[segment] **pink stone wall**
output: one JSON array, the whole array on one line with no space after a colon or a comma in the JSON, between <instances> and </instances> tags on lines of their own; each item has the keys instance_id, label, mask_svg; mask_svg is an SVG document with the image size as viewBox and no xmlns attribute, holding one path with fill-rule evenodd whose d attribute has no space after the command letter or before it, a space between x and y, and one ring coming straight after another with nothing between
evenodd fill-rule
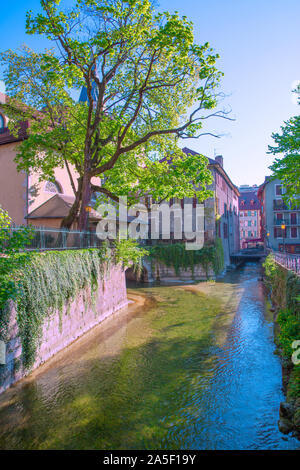
<instances>
[{"instance_id":1,"label":"pink stone wall","mask_svg":"<svg viewBox=\"0 0 300 470\"><path fill-rule=\"evenodd\" d=\"M201 265L194 265L194 275L190 268L186 269L181 269L178 277L173 267L169 267L161 263L155 262L153 271L152 275L154 279L165 280L182 280L184 279L189 280L192 278L200 280L207 280L205 271ZM212 268L209 268L208 275L210 279L215 279L215 274Z\"/></svg>"},{"instance_id":2,"label":"pink stone wall","mask_svg":"<svg viewBox=\"0 0 300 470\"><path fill-rule=\"evenodd\" d=\"M43 326L43 331L42 338L37 352L36 359L32 370L36 368L56 353L64 348L81 336L87 331L104 320L107 317L123 307L127 306L127 299L125 273L119 266L112 267L103 280L99 280L98 287L95 292L91 292L90 286L80 292L73 301L64 307L62 312L57 311L46 320ZM10 320L8 330L8 340L6 344L6 365L0 366L0 393L29 373L23 369L21 357L22 353L22 346L20 341L15 307L11 303L10 314Z\"/></svg>"}]
</instances>

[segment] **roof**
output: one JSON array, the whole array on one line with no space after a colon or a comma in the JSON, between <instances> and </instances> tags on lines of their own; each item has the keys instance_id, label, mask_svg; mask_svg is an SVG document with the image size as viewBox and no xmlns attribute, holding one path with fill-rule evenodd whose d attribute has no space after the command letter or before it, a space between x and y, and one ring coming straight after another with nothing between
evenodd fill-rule
<instances>
[{"instance_id":1,"label":"roof","mask_svg":"<svg viewBox=\"0 0 300 470\"><path fill-rule=\"evenodd\" d=\"M257 194L257 190L253 190L255 191L250 191L240 192L239 203L239 210L260 210L260 203Z\"/></svg>"},{"instance_id":2,"label":"roof","mask_svg":"<svg viewBox=\"0 0 300 470\"><path fill-rule=\"evenodd\" d=\"M68 215L69 211L73 204L75 200L75 196L70 196L59 194L55 194L55 195L39 206L31 212L26 216L27 219L56 218L63 218ZM93 219L100 220L101 217L99 215L93 208L89 213L89 220Z\"/></svg>"},{"instance_id":3,"label":"roof","mask_svg":"<svg viewBox=\"0 0 300 470\"><path fill-rule=\"evenodd\" d=\"M208 158L208 167L214 167L224 178L229 186L233 189L237 196L241 195L240 194L238 189L231 180L228 175L224 169L220 164L220 163L215 160L208 157L205 158ZM185 146L182 150L185 154L198 155L199 155L199 153L192 150L186 147Z\"/></svg>"},{"instance_id":4,"label":"roof","mask_svg":"<svg viewBox=\"0 0 300 470\"><path fill-rule=\"evenodd\" d=\"M257 194L258 194L259 201L260 200L262 199L262 194L266 185L267 184L272 180L271 176L265 176L265 181L259 186Z\"/></svg>"},{"instance_id":5,"label":"roof","mask_svg":"<svg viewBox=\"0 0 300 470\"><path fill-rule=\"evenodd\" d=\"M25 122L20 122L20 127L19 134L18 136L14 136L10 131L8 127L3 127L5 128L0 129L0 145L20 141L26 139L27 135L27 130L29 126L29 122L27 121L23 121ZM0 92L0 106L1 108L1 103L5 104L8 100L8 96L5 94Z\"/></svg>"}]
</instances>

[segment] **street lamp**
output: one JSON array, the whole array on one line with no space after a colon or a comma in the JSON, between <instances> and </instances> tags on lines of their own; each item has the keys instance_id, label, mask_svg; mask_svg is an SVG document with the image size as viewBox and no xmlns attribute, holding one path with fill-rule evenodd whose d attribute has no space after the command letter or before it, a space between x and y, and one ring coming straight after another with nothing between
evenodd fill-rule
<instances>
[{"instance_id":1,"label":"street lamp","mask_svg":"<svg viewBox=\"0 0 300 470\"><path fill-rule=\"evenodd\" d=\"M89 232L89 217L91 210L92 212L92 207L90 206L86 206L85 209L87 213L87 229Z\"/></svg>"},{"instance_id":2,"label":"street lamp","mask_svg":"<svg viewBox=\"0 0 300 470\"><path fill-rule=\"evenodd\" d=\"M281 228L283 232L282 234L283 238L283 251L285 254L285 232L286 226L287 225L283 224L282 223Z\"/></svg>"},{"instance_id":3,"label":"street lamp","mask_svg":"<svg viewBox=\"0 0 300 470\"><path fill-rule=\"evenodd\" d=\"M269 238L270 234L270 232L268 232L266 233L267 239L267 248L270 248Z\"/></svg>"}]
</instances>

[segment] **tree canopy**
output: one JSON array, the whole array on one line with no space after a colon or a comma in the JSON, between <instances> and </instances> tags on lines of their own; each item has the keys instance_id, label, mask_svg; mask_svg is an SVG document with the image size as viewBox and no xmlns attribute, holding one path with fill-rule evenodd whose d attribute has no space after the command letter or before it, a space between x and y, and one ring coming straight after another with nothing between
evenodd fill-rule
<instances>
[{"instance_id":1,"label":"tree canopy","mask_svg":"<svg viewBox=\"0 0 300 470\"><path fill-rule=\"evenodd\" d=\"M222 73L215 67L218 56L208 44L198 45L194 42L192 23L177 14L155 12L150 0L77 0L69 10L61 10L61 0L41 0L42 12L35 15L28 11L26 25L27 33L44 35L54 44L53 49L38 53L26 47L17 52L9 50L1 54L1 60L6 67L4 77L9 97L4 109L10 119L9 126L17 134L20 121L29 120L28 138L18 146L17 162L19 169L39 171L42 179L53 178L55 167L73 164L78 174L78 181L73 181L69 170L71 182L76 198L69 215L63 224L70 227L79 210L79 228L84 229L87 223L87 206L94 190L116 200L119 195L128 195L131 202L149 193L157 200L194 195L196 185L198 197L203 200L211 195L206 186L212 182L205 156L185 155L178 146L178 138L197 138L211 133L203 129L203 123L210 117L228 117L224 110L214 111L220 97L219 84ZM78 102L76 94L84 87L86 99ZM100 177L103 184L95 186L92 182L93 177ZM173 163L159 162L163 157L172 158Z\"/></svg>"},{"instance_id":2,"label":"tree canopy","mask_svg":"<svg viewBox=\"0 0 300 470\"><path fill-rule=\"evenodd\" d=\"M286 190L285 199L293 205L299 205L300 189L300 116L295 116L284 122L284 126L281 126L281 132L272 134L272 137L277 145L278 146L269 146L269 152L275 155L279 154L283 154L283 157L276 158L274 162L270 167L273 172L273 177L281 180ZM294 91L299 93L300 89Z\"/></svg>"}]
</instances>

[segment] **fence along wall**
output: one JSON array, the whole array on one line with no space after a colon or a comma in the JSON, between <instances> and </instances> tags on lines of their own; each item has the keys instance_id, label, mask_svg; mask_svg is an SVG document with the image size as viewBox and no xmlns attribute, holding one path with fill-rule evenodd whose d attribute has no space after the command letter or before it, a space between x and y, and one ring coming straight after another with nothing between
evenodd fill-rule
<instances>
[{"instance_id":1,"label":"fence along wall","mask_svg":"<svg viewBox=\"0 0 300 470\"><path fill-rule=\"evenodd\" d=\"M127 300L125 276L123 269L119 266L112 266L103 279L99 279L97 290L93 292L89 286L81 290L73 300L63 306L62 311L55 311L53 315L46 319L43 325L42 337L37 352L35 361L31 370L35 369L53 355L67 346L90 329L101 322L107 317L111 315L127 305ZM0 365L0 393L25 376L28 375L29 371L24 370L22 362L22 347L17 320L17 313L13 301L10 304L10 318L8 328L8 341L6 345L6 365Z\"/></svg>"}]
</instances>

